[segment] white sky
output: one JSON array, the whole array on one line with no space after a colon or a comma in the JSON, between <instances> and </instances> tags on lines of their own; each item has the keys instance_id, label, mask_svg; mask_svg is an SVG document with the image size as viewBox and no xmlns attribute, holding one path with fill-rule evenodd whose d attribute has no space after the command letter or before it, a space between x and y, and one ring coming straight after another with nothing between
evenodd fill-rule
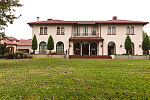
<instances>
[{"instance_id":1,"label":"white sky","mask_svg":"<svg viewBox=\"0 0 150 100\"><path fill-rule=\"evenodd\" d=\"M15 20L14 24L8 26L5 31L6 35L15 37L19 39L31 39L32 37L32 30L30 26L26 23L36 21L36 17L40 17L40 21L43 21L48 19L49 18L61 20L111 20L113 15L118 17L118 19L128 20L143 21L150 22L150 11L149 13L150 7L150 0L21 0L20 3L24 4L24 6L19 8L17 8L16 14L18 17L21 13L22 15L19 19ZM150 35L150 25L146 25L143 29Z\"/></svg>"}]
</instances>

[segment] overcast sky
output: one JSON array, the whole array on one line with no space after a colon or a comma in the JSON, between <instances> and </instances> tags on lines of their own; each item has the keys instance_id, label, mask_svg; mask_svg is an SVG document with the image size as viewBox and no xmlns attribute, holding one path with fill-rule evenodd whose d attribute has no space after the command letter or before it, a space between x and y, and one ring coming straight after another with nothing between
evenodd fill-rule
<instances>
[{"instance_id":1,"label":"overcast sky","mask_svg":"<svg viewBox=\"0 0 150 100\"><path fill-rule=\"evenodd\" d=\"M150 11L149 13L150 7L150 0L21 0L20 3L24 4L24 6L19 8L17 8L16 14L18 17L21 13L22 15L19 19L15 20L14 24L8 26L5 31L6 35L15 37L19 39L31 39L32 37L32 28L26 23L36 21L36 17L40 17L40 21L43 21L48 19L49 18L61 20L111 20L113 15L118 17L118 19L128 20L143 21L150 22ZM143 29L150 35L150 25L146 25Z\"/></svg>"}]
</instances>

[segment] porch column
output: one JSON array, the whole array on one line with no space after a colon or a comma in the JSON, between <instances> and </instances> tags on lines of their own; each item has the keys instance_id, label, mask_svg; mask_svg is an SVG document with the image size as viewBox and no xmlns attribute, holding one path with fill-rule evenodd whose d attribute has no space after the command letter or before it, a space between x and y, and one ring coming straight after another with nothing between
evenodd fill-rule
<instances>
[{"instance_id":1,"label":"porch column","mask_svg":"<svg viewBox=\"0 0 150 100\"><path fill-rule=\"evenodd\" d=\"M90 42L89 45L89 56L91 52L90 51Z\"/></svg>"},{"instance_id":2,"label":"porch column","mask_svg":"<svg viewBox=\"0 0 150 100\"><path fill-rule=\"evenodd\" d=\"M81 45L80 55L82 55L82 42Z\"/></svg>"}]
</instances>

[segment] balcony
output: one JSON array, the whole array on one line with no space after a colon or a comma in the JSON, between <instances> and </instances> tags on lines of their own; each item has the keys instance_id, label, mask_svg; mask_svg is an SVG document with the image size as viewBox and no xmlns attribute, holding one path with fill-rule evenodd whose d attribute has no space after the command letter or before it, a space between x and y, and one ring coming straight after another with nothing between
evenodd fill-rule
<instances>
[{"instance_id":1,"label":"balcony","mask_svg":"<svg viewBox=\"0 0 150 100\"><path fill-rule=\"evenodd\" d=\"M73 37L98 37L99 35L99 33L94 34L92 33L86 33L88 34L82 33L77 33L79 34L73 33Z\"/></svg>"}]
</instances>

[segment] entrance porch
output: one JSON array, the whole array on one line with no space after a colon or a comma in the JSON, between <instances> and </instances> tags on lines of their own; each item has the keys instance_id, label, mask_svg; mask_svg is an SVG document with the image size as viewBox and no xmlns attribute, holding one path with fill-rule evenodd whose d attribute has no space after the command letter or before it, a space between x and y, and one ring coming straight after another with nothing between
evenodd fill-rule
<instances>
[{"instance_id":1,"label":"entrance porch","mask_svg":"<svg viewBox=\"0 0 150 100\"><path fill-rule=\"evenodd\" d=\"M99 37L73 37L69 39L69 47L70 47L69 49L71 53L69 53L70 56L68 57L72 57L83 58L81 57L85 58L89 58L89 56L95 57L99 55L103 55L103 46L102 42L103 44L103 39Z\"/></svg>"}]
</instances>

